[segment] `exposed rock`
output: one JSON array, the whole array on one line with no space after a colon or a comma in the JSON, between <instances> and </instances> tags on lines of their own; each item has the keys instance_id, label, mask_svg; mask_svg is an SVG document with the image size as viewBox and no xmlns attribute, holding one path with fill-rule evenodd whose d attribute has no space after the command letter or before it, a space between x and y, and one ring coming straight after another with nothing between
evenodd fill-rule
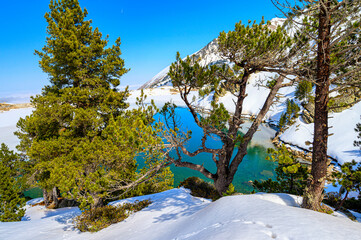
<instances>
[{"instance_id":1,"label":"exposed rock","mask_svg":"<svg viewBox=\"0 0 361 240\"><path fill-rule=\"evenodd\" d=\"M360 92L357 91L360 91L356 88L354 89L347 89L345 92L330 99L330 111L333 112L341 112L353 106L353 105L361 100Z\"/></svg>"},{"instance_id":2,"label":"exposed rock","mask_svg":"<svg viewBox=\"0 0 361 240\"><path fill-rule=\"evenodd\" d=\"M308 124L314 122L314 104L310 102L308 103L303 106L304 107L304 111L303 109L301 116L303 121Z\"/></svg>"}]
</instances>

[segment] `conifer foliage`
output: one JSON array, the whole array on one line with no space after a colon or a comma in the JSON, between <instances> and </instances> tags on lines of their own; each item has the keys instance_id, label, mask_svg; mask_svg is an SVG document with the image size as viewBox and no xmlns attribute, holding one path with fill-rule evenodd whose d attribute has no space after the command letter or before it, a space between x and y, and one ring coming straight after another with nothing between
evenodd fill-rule
<instances>
[{"instance_id":1,"label":"conifer foliage","mask_svg":"<svg viewBox=\"0 0 361 240\"><path fill-rule=\"evenodd\" d=\"M268 149L269 157L268 155L267 160L278 161L278 166L275 171L276 171L276 181L270 179L263 181L259 181L255 180L253 183L253 186L260 191L265 192L269 192L273 193L277 192L282 193L287 193L299 195L302 195L307 183L307 179L309 172L308 168L300 163L296 161L295 157L290 154L284 145L277 150L273 149Z\"/></svg>"},{"instance_id":2,"label":"conifer foliage","mask_svg":"<svg viewBox=\"0 0 361 240\"><path fill-rule=\"evenodd\" d=\"M294 123L295 119L299 116L298 112L300 111L300 107L292 100L287 99L286 104L287 107L285 112L281 114L281 116L279 120L278 127L282 129L283 128L288 125L290 125Z\"/></svg>"},{"instance_id":3,"label":"conifer foliage","mask_svg":"<svg viewBox=\"0 0 361 240\"><path fill-rule=\"evenodd\" d=\"M19 155L9 150L5 144L2 144L0 150L0 174L1 178L0 185L0 221L5 222L20 221L23 216L24 216L25 212L23 208L25 204L25 199L21 197L21 191L23 190L23 186L19 170L21 163Z\"/></svg>"},{"instance_id":4,"label":"conifer foliage","mask_svg":"<svg viewBox=\"0 0 361 240\"><path fill-rule=\"evenodd\" d=\"M228 189L238 168L247 152L247 146L274 100L279 89L287 85L281 75L271 80L272 84L266 84L268 79L262 79L263 85L267 85L269 93L260 111L245 134L241 135L240 130L244 121L242 114L244 100L247 96L246 91L249 78L254 74L261 71L283 74L286 69L290 68L289 64L297 52L293 45L293 40L286 33L284 29L280 26L272 30L263 19L260 23L250 22L246 25L241 22L237 23L233 31L221 32L218 38L219 54L230 63L219 66L202 66L198 59L191 57L182 60L178 53L175 62L171 65L169 73L173 86L179 90L182 99L191 113L196 123L204 131L201 146L195 152L190 152L183 146L190 137L190 133L179 133L179 128L170 124L173 137L167 140L176 147L177 156L171 160L176 166L189 168L199 171L206 177L213 180L219 195L223 195ZM210 110L204 111L196 106L196 102L188 98L191 90L198 90L201 98L218 94L225 90L231 92L234 96L233 115L229 113L225 106L218 102L218 97L213 97ZM202 153L210 153L217 168L216 172L212 172L204 167L202 163L186 162L182 157L181 153L191 157L194 157ZM207 138L218 136L222 143L222 149L210 149L206 145ZM165 117L171 122L176 123L172 117ZM175 111L163 111L170 116Z\"/></svg>"},{"instance_id":5,"label":"conifer foliage","mask_svg":"<svg viewBox=\"0 0 361 240\"><path fill-rule=\"evenodd\" d=\"M138 100L138 108L126 111L128 91L120 92L117 88L120 83L119 78L129 70L124 67L124 61L120 56L120 38L116 40L114 45L108 47L108 41L97 28L93 29L91 20L86 20L87 10L80 7L77 0L52 0L49 5L50 11L45 16L48 26L46 44L41 51L35 51L40 58L39 64L42 70L49 75L50 85L44 87L43 92L32 99L35 110L30 116L17 122L20 130L17 134L21 141L19 149L25 152L33 166L32 174L38 186L47 191L54 189L64 197L77 200L83 209L94 208L104 205L105 199L113 199L132 190L138 185L146 182L156 175L162 180L168 180L162 189L167 188L172 183L170 170L164 170L159 151L162 146L162 140L158 136L161 130L151 126L156 109L152 106L143 106L144 94ZM136 158L141 154L147 164L138 172ZM59 196L53 197L56 203Z\"/></svg>"}]
</instances>

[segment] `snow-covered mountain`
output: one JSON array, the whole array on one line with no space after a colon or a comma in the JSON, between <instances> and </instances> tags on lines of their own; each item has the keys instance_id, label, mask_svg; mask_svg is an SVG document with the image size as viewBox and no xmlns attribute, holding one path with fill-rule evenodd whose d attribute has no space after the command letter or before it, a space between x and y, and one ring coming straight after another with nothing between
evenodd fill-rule
<instances>
[{"instance_id":1,"label":"snow-covered mountain","mask_svg":"<svg viewBox=\"0 0 361 240\"><path fill-rule=\"evenodd\" d=\"M218 46L217 39L214 39L204 47L196 53L192 54L196 59L200 59L200 64L204 66L222 63L227 63L227 60L223 59L220 55L218 51ZM171 80L168 74L169 70L169 66L168 66L152 78L152 79L141 86L140 89L155 88L163 86L171 86ZM286 19L280 18L275 18L270 21L270 29L276 29L276 27L284 23Z\"/></svg>"},{"instance_id":2,"label":"snow-covered mountain","mask_svg":"<svg viewBox=\"0 0 361 240\"><path fill-rule=\"evenodd\" d=\"M216 64L214 63L226 62L221 57L218 52L218 46L217 39L214 39L203 48L197 52L191 55L194 56L198 59L200 59L200 63L203 65ZM162 86L171 85L170 81L171 81L170 77L168 76L169 66L168 66L160 72L149 81L140 87L140 89L153 88L159 87Z\"/></svg>"}]
</instances>

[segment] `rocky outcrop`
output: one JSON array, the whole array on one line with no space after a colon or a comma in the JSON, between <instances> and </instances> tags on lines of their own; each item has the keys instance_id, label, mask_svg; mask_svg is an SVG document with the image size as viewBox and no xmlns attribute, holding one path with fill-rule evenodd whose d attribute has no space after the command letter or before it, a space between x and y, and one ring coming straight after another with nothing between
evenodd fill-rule
<instances>
[{"instance_id":1,"label":"rocky outcrop","mask_svg":"<svg viewBox=\"0 0 361 240\"><path fill-rule=\"evenodd\" d=\"M314 103L309 102L309 103L303 105L303 109L304 108L301 115L303 121L308 124L314 122Z\"/></svg>"}]
</instances>

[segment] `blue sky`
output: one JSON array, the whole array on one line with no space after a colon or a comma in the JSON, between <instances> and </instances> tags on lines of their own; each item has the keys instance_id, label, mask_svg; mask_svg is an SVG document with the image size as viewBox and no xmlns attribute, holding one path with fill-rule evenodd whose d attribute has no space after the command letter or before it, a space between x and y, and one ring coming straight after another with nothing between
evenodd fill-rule
<instances>
[{"instance_id":1,"label":"blue sky","mask_svg":"<svg viewBox=\"0 0 361 240\"><path fill-rule=\"evenodd\" d=\"M217 36L223 30L228 31L234 29L234 24L240 20L246 23L249 19L259 21L263 15L267 21L280 14L272 4L270 0L237 0L215 1L211 0L205 1L185 0L177 1L105 0L79 0L81 6L89 11L88 19L93 19L93 27L98 27L105 37L108 33L111 45L118 36L122 39L122 51L126 66L132 70L122 77L120 85L130 85L133 89L149 80L156 74L175 60L176 51L180 51L181 55L185 56L196 52ZM33 54L35 49L40 50L45 43L46 33L46 22L43 16L48 10L49 0L24 0L10 1L2 0L0 11L0 95L38 93L44 85L48 84L47 75L42 72L38 65L38 57Z\"/></svg>"}]
</instances>

